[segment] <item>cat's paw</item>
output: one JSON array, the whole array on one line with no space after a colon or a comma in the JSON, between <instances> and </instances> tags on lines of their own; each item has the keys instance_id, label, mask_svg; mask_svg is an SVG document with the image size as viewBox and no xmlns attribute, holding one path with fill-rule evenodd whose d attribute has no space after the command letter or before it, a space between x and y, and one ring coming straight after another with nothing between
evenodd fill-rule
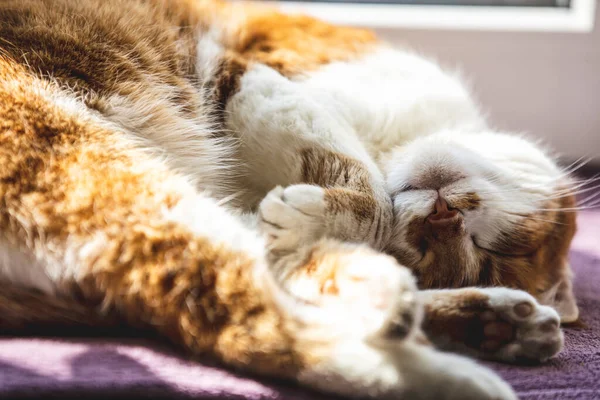
<instances>
[{"instance_id":1,"label":"cat's paw","mask_svg":"<svg viewBox=\"0 0 600 400\"><path fill-rule=\"evenodd\" d=\"M430 339L439 347L485 358L508 362L523 360L536 361L544 361L558 353L563 345L563 335L559 325L559 316L554 309L541 305L530 295L523 291L505 288L466 288L462 289L428 290L418 292L425 305L425 317L423 328Z\"/></svg>"},{"instance_id":2,"label":"cat's paw","mask_svg":"<svg viewBox=\"0 0 600 400\"><path fill-rule=\"evenodd\" d=\"M406 396L406 398L425 399L468 400L516 400L517 398L510 386L493 371L465 357L448 353L443 353L429 349L421 349L419 357L411 357L413 365L404 366L406 378L411 381L415 388L415 395ZM425 365L417 365L418 361L426 363ZM421 372L421 367L426 373ZM401 355L406 357L406 353ZM413 373L418 371L418 375Z\"/></svg>"},{"instance_id":3,"label":"cat's paw","mask_svg":"<svg viewBox=\"0 0 600 400\"><path fill-rule=\"evenodd\" d=\"M353 398L393 399L490 400L511 400L516 399L510 387L491 371L464 357L439 352L429 345L421 342L419 326L422 313L415 280L410 270L399 265L394 258L377 252L364 245L345 244L324 238L302 254L300 267L291 269L289 274L284 274L283 285L294 301L281 303L285 314L296 317L301 323L295 325L297 343L305 355L310 355L297 379L303 384L328 392Z\"/></svg>"},{"instance_id":4,"label":"cat's paw","mask_svg":"<svg viewBox=\"0 0 600 400\"><path fill-rule=\"evenodd\" d=\"M296 269L285 278L284 285L287 291L295 297L315 306L327 314L325 323L330 331L347 338L352 337L363 339L397 340L408 336L420 322L423 309L418 302L416 282L410 270L399 265L395 259L387 255L381 254L363 245L342 244L327 240L323 240L308 251L308 256L302 256L304 266Z\"/></svg>"},{"instance_id":5,"label":"cat's paw","mask_svg":"<svg viewBox=\"0 0 600 400\"><path fill-rule=\"evenodd\" d=\"M417 286L414 278L408 269L399 265L392 257L378 253L366 248L359 247L360 250L347 253L336 260L337 265L334 272L324 280L321 287L324 295L324 302L330 305L334 302L339 308L338 315L347 314L347 318L339 322L347 328L355 324L352 330L357 331L364 330L365 336L373 336L387 340L398 339L408 336L415 326L419 325L422 311L420 306L417 302Z\"/></svg>"},{"instance_id":6,"label":"cat's paw","mask_svg":"<svg viewBox=\"0 0 600 400\"><path fill-rule=\"evenodd\" d=\"M319 186L299 184L284 188L280 187L273 188L262 201L259 207L259 213L262 231L267 235L270 249L276 251L290 252L304 246L315 242L325 234L326 224L326 217L325 190Z\"/></svg>"},{"instance_id":7,"label":"cat's paw","mask_svg":"<svg viewBox=\"0 0 600 400\"><path fill-rule=\"evenodd\" d=\"M418 344L410 340L404 340L386 347L372 347L364 343L339 340L319 353L328 355L322 363L313 367L313 373L301 375L300 381L322 390L330 391L352 398L391 400L403 399L420 400L516 400L517 398L510 386L491 370L463 356L441 352L431 347Z\"/></svg>"},{"instance_id":8,"label":"cat's paw","mask_svg":"<svg viewBox=\"0 0 600 400\"><path fill-rule=\"evenodd\" d=\"M511 362L521 359L540 361L544 361L555 355L562 349L564 340L563 334L560 328L560 318L557 312L550 307L541 305L529 294L522 291L503 288L480 289L488 298L489 310L483 312L480 316L483 327L484 339L481 343L481 351L494 359Z\"/></svg>"}]
</instances>

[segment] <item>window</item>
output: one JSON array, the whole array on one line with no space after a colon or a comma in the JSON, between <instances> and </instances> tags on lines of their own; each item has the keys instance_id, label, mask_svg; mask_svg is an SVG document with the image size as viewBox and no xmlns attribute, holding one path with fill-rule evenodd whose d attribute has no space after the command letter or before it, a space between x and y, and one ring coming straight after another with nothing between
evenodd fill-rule
<instances>
[{"instance_id":1,"label":"window","mask_svg":"<svg viewBox=\"0 0 600 400\"><path fill-rule=\"evenodd\" d=\"M359 3L382 4L393 4L432 5L439 5L454 6L458 5L469 6L504 6L527 7L569 7L571 1L567 0L302 0L308 2L343 3ZM284 1L288 0L280 0Z\"/></svg>"},{"instance_id":2,"label":"window","mask_svg":"<svg viewBox=\"0 0 600 400\"><path fill-rule=\"evenodd\" d=\"M381 28L397 28L481 30L572 32L590 32L593 28L596 0L276 0L282 10L288 12L309 14L334 23Z\"/></svg>"}]
</instances>

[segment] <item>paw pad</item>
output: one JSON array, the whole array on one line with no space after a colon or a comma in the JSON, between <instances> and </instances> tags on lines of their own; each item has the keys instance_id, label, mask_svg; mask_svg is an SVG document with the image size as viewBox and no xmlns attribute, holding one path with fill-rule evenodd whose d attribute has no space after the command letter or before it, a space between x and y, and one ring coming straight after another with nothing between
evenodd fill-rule
<instances>
[{"instance_id":1,"label":"paw pad","mask_svg":"<svg viewBox=\"0 0 600 400\"><path fill-rule=\"evenodd\" d=\"M528 302L522 302L514 306L514 311L517 316L521 318L526 318L532 314L534 308L533 305Z\"/></svg>"},{"instance_id":2,"label":"paw pad","mask_svg":"<svg viewBox=\"0 0 600 400\"><path fill-rule=\"evenodd\" d=\"M559 317L555 310L546 306L539 305L531 295L521 291L502 288L481 289L489 296L490 309L481 314L480 319L483 323L483 339L479 348L493 358L509 361L521 359L544 361L559 352L563 344L563 335L559 327Z\"/></svg>"}]
</instances>

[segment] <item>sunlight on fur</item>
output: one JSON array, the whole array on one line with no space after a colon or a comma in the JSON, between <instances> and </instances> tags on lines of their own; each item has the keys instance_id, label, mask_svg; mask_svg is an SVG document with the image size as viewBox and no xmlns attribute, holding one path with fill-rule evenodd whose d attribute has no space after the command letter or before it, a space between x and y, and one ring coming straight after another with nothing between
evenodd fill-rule
<instances>
[{"instance_id":1,"label":"sunlight on fur","mask_svg":"<svg viewBox=\"0 0 600 400\"><path fill-rule=\"evenodd\" d=\"M579 208L574 199L597 181L578 181L571 176L584 162L561 168L547 149L525 136L493 130L461 80L421 56L383 44L370 31L337 27L303 16L285 16L265 6L209 0L8 0L0 3L0 230L0 274L4 296L0 310L0 329L8 331L56 326L125 324L158 334L192 356L214 358L229 368L295 381L309 388L349 397L397 399L516 399L512 389L500 377L467 356L510 362L543 362L557 354L564 344L560 323L578 320L567 253L575 231L575 211L596 203L592 197Z\"/></svg>"}]
</instances>

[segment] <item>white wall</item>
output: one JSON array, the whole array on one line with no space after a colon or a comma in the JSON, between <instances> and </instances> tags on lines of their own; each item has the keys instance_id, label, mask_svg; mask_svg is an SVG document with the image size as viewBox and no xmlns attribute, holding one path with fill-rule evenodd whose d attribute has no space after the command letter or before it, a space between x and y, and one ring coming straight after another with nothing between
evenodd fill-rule
<instances>
[{"instance_id":1,"label":"white wall","mask_svg":"<svg viewBox=\"0 0 600 400\"><path fill-rule=\"evenodd\" d=\"M600 7L596 7L596 26L592 33L509 33L470 31L381 30L379 34L394 43L407 45L435 58L447 67L459 67L469 79L479 100L489 113L491 122L499 128L516 131L525 131L545 139L548 144L567 158L577 158L581 156L591 156L597 164L600 160Z\"/></svg>"}]
</instances>

